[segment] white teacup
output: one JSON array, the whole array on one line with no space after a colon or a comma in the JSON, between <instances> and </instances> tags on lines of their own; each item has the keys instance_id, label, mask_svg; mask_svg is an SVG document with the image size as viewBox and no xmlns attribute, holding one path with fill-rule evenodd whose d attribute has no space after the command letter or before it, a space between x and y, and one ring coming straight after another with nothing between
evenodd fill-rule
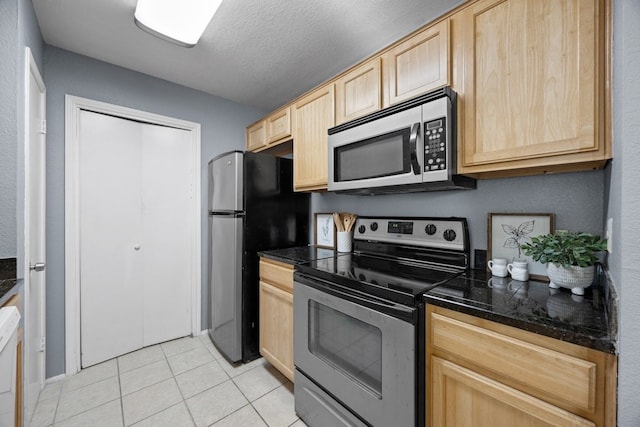
<instances>
[{"instance_id":1,"label":"white teacup","mask_svg":"<svg viewBox=\"0 0 640 427\"><path fill-rule=\"evenodd\" d=\"M504 277L508 276L507 264L507 260L500 258L494 258L488 262L488 266L491 271L493 276Z\"/></svg>"},{"instance_id":2,"label":"white teacup","mask_svg":"<svg viewBox=\"0 0 640 427\"><path fill-rule=\"evenodd\" d=\"M507 269L513 279L519 281L528 281L529 278L528 265L527 261L514 260L513 262L507 265Z\"/></svg>"}]
</instances>

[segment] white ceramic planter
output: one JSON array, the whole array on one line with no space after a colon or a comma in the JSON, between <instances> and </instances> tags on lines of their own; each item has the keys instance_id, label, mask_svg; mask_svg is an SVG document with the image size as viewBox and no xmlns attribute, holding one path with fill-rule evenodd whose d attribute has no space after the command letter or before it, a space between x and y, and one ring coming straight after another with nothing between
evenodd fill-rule
<instances>
[{"instance_id":1,"label":"white ceramic planter","mask_svg":"<svg viewBox=\"0 0 640 427\"><path fill-rule=\"evenodd\" d=\"M565 268L561 266L557 266L552 263L547 264L547 274L550 280L549 287L556 289L562 287L571 289L572 293L578 295L584 295L584 289L590 286L593 281L595 273L595 266L584 267L572 266Z\"/></svg>"}]
</instances>

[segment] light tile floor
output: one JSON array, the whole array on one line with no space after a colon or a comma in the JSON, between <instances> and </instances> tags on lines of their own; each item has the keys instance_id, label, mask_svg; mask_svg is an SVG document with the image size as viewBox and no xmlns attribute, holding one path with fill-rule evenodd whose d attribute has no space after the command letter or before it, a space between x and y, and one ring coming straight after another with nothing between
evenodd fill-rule
<instances>
[{"instance_id":1,"label":"light tile floor","mask_svg":"<svg viewBox=\"0 0 640 427\"><path fill-rule=\"evenodd\" d=\"M246 364L233 365L226 361L215 348L206 334L195 338L188 337L145 348L88 368L62 381L47 384L41 394L30 427L55 426L172 426L234 426L305 427L304 422L297 417L294 411L293 384L261 358Z\"/></svg>"}]
</instances>

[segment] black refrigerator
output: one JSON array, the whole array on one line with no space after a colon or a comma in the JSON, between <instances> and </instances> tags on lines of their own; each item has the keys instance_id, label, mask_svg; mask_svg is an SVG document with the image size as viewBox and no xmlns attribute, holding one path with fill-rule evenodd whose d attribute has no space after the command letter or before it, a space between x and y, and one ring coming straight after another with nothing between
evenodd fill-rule
<instances>
[{"instance_id":1,"label":"black refrigerator","mask_svg":"<svg viewBox=\"0 0 640 427\"><path fill-rule=\"evenodd\" d=\"M209 335L217 348L230 362L249 361L259 356L259 251L305 245L309 242L309 218L310 198L309 194L293 192L293 160L260 153L234 151L221 154L208 163L209 181L209 198L208 202L209 220L209 286L210 298Z\"/></svg>"}]
</instances>

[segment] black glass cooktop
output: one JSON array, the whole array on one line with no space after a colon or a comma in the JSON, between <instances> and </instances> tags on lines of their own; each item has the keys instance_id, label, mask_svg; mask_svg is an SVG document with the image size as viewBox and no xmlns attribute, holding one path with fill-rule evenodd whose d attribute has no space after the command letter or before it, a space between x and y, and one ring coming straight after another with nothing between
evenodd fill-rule
<instances>
[{"instance_id":1,"label":"black glass cooktop","mask_svg":"<svg viewBox=\"0 0 640 427\"><path fill-rule=\"evenodd\" d=\"M363 254L350 253L339 254L334 257L319 259L297 265L297 270L301 273L362 292L409 306L413 306L420 302L423 293L461 274L464 270L457 268L452 268L414 263L407 260L400 260L384 258Z\"/></svg>"}]
</instances>

